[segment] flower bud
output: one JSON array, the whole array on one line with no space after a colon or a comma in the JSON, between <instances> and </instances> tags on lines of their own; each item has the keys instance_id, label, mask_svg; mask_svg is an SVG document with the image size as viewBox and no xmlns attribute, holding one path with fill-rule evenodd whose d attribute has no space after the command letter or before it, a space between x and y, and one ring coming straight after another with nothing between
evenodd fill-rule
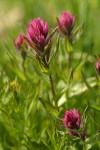
<instances>
[{"instance_id":1,"label":"flower bud","mask_svg":"<svg viewBox=\"0 0 100 150\"><path fill-rule=\"evenodd\" d=\"M32 21L31 21L29 26L27 30L27 36L28 40L32 42L33 44L34 42L35 48L39 51L43 51L45 46L46 46L47 42L46 44L46 38L48 34L48 26L47 22L46 22L43 20L39 18L36 18Z\"/></svg>"},{"instance_id":2,"label":"flower bud","mask_svg":"<svg viewBox=\"0 0 100 150\"><path fill-rule=\"evenodd\" d=\"M69 111L65 111L65 114L63 120L64 126L70 129L79 129L80 128L81 118L79 112L75 109Z\"/></svg>"},{"instance_id":3,"label":"flower bud","mask_svg":"<svg viewBox=\"0 0 100 150\"><path fill-rule=\"evenodd\" d=\"M14 41L15 46L17 49L21 49L23 44L24 44L23 40L24 42L24 36L20 34L19 33L17 40Z\"/></svg>"},{"instance_id":4,"label":"flower bud","mask_svg":"<svg viewBox=\"0 0 100 150\"><path fill-rule=\"evenodd\" d=\"M96 68L99 74L100 74L100 56L98 56L98 62L96 64Z\"/></svg>"},{"instance_id":5,"label":"flower bud","mask_svg":"<svg viewBox=\"0 0 100 150\"><path fill-rule=\"evenodd\" d=\"M26 42L24 38L24 35L19 34L17 40L14 41L15 47L19 50L20 50L23 60L25 61L26 55L26 51L24 50L28 47Z\"/></svg>"},{"instance_id":6,"label":"flower bud","mask_svg":"<svg viewBox=\"0 0 100 150\"><path fill-rule=\"evenodd\" d=\"M75 23L75 17L69 12L63 12L60 18L58 20L57 18L59 28L61 32L65 35L69 35L73 28Z\"/></svg>"},{"instance_id":7,"label":"flower bud","mask_svg":"<svg viewBox=\"0 0 100 150\"><path fill-rule=\"evenodd\" d=\"M79 136L78 133L77 134L74 130L70 130L69 133L70 136Z\"/></svg>"},{"instance_id":8,"label":"flower bud","mask_svg":"<svg viewBox=\"0 0 100 150\"><path fill-rule=\"evenodd\" d=\"M86 131L83 131L81 134L81 139L85 140L87 134Z\"/></svg>"}]
</instances>

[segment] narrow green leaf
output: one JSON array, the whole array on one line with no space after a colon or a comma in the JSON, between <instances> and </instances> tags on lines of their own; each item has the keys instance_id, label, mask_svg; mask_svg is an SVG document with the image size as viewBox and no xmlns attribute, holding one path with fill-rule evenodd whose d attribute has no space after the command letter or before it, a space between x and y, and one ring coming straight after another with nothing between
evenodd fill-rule
<instances>
[{"instance_id":1,"label":"narrow green leaf","mask_svg":"<svg viewBox=\"0 0 100 150\"><path fill-rule=\"evenodd\" d=\"M59 112L50 104L46 101L41 98L39 98L41 102L47 111L51 114L56 117L59 115Z\"/></svg>"},{"instance_id":2,"label":"narrow green leaf","mask_svg":"<svg viewBox=\"0 0 100 150\"><path fill-rule=\"evenodd\" d=\"M54 57L55 58L57 53L59 49L59 34L57 38L56 46L51 54L50 58L48 63L50 64L52 61L53 59L54 61Z\"/></svg>"},{"instance_id":3,"label":"narrow green leaf","mask_svg":"<svg viewBox=\"0 0 100 150\"><path fill-rule=\"evenodd\" d=\"M97 105L93 105L89 107L97 111L100 111L100 107L96 106Z\"/></svg>"},{"instance_id":4,"label":"narrow green leaf","mask_svg":"<svg viewBox=\"0 0 100 150\"><path fill-rule=\"evenodd\" d=\"M92 148L99 140L100 136L100 132L97 133L93 136L91 138L87 138L85 142L85 149L88 150Z\"/></svg>"},{"instance_id":5,"label":"narrow green leaf","mask_svg":"<svg viewBox=\"0 0 100 150\"><path fill-rule=\"evenodd\" d=\"M87 81L85 76L83 72L81 71L83 78L85 84L89 90L93 90L92 89L91 87Z\"/></svg>"},{"instance_id":6,"label":"narrow green leaf","mask_svg":"<svg viewBox=\"0 0 100 150\"><path fill-rule=\"evenodd\" d=\"M69 53L73 52L73 48L68 38L68 36L65 40L65 45L68 52Z\"/></svg>"},{"instance_id":7,"label":"narrow green leaf","mask_svg":"<svg viewBox=\"0 0 100 150\"><path fill-rule=\"evenodd\" d=\"M39 143L39 144L35 142L32 142L33 148L33 149L38 150L50 150L43 142Z\"/></svg>"},{"instance_id":8,"label":"narrow green leaf","mask_svg":"<svg viewBox=\"0 0 100 150\"><path fill-rule=\"evenodd\" d=\"M35 70L38 75L39 76L45 81L48 83L49 83L48 72L42 65L41 68L39 62L35 60L33 63L34 70Z\"/></svg>"},{"instance_id":9,"label":"narrow green leaf","mask_svg":"<svg viewBox=\"0 0 100 150\"><path fill-rule=\"evenodd\" d=\"M73 41L73 44L77 42L81 36L83 32L84 24L82 22L82 24L78 26L74 32L72 33L72 37L71 37Z\"/></svg>"},{"instance_id":10,"label":"narrow green leaf","mask_svg":"<svg viewBox=\"0 0 100 150\"><path fill-rule=\"evenodd\" d=\"M31 98L31 102L28 109L26 116L27 118L28 116L32 111L33 115L35 112L38 100L38 96L40 88L40 81L39 81L36 86L35 88L35 92L33 93L35 93L33 98Z\"/></svg>"}]
</instances>

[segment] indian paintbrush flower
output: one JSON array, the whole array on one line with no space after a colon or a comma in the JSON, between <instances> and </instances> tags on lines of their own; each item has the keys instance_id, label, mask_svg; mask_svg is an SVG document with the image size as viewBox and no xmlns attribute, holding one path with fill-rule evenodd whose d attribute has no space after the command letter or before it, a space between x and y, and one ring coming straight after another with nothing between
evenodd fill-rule
<instances>
[{"instance_id":1,"label":"indian paintbrush flower","mask_svg":"<svg viewBox=\"0 0 100 150\"><path fill-rule=\"evenodd\" d=\"M96 64L96 68L99 74L100 74L100 54L98 57L98 62Z\"/></svg>"},{"instance_id":2,"label":"indian paintbrush flower","mask_svg":"<svg viewBox=\"0 0 100 150\"><path fill-rule=\"evenodd\" d=\"M70 136L74 136L79 137L83 140L85 140L86 136L86 131L83 131L82 127L81 129L81 117L79 111L75 109L70 109L72 110L68 111L66 109L64 117L62 120L64 125L64 127L69 129L68 133Z\"/></svg>"},{"instance_id":3,"label":"indian paintbrush flower","mask_svg":"<svg viewBox=\"0 0 100 150\"><path fill-rule=\"evenodd\" d=\"M65 111L65 114L63 120L64 126L70 129L79 129L80 127L81 120L80 113L75 109L69 111Z\"/></svg>"},{"instance_id":4,"label":"indian paintbrush flower","mask_svg":"<svg viewBox=\"0 0 100 150\"><path fill-rule=\"evenodd\" d=\"M65 35L70 35L71 32L74 26L75 22L75 17L69 12L63 12L60 18L58 19L57 17L58 27L59 25L59 30Z\"/></svg>"},{"instance_id":5,"label":"indian paintbrush flower","mask_svg":"<svg viewBox=\"0 0 100 150\"><path fill-rule=\"evenodd\" d=\"M48 25L46 21L42 19L38 18L36 18L32 21L30 21L30 24L27 30L27 39L31 42L28 43L31 47L33 45L32 49L33 48L34 48L37 54L40 55L44 52L44 49L47 44L48 44L46 39L48 34ZM33 44L31 45L30 43L31 43Z\"/></svg>"},{"instance_id":6,"label":"indian paintbrush flower","mask_svg":"<svg viewBox=\"0 0 100 150\"><path fill-rule=\"evenodd\" d=\"M48 67L48 64L47 63L50 57L50 53L52 45L52 43L51 39L56 31L57 29L57 28L53 31L49 37L48 38L48 34L49 28L47 23L44 19L36 18L32 21L31 20L28 28L27 31L27 36L25 37L24 38L27 44L35 51L36 55L36 57L39 61L40 62L46 66L44 67Z\"/></svg>"}]
</instances>

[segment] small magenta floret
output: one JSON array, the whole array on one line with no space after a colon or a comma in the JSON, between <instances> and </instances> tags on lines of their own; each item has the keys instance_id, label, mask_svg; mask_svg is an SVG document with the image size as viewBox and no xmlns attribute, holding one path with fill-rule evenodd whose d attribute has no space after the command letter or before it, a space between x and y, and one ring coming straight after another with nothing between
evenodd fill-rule
<instances>
[{"instance_id":1,"label":"small magenta floret","mask_svg":"<svg viewBox=\"0 0 100 150\"><path fill-rule=\"evenodd\" d=\"M19 49L22 47L24 39L24 36L21 34L19 34L17 40L14 41L15 46L18 50Z\"/></svg>"}]
</instances>

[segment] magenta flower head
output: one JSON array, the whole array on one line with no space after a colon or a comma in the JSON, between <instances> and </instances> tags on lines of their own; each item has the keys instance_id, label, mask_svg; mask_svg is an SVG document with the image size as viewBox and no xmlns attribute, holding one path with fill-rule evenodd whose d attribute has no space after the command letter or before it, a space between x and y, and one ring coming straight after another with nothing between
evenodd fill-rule
<instances>
[{"instance_id":1,"label":"magenta flower head","mask_svg":"<svg viewBox=\"0 0 100 150\"><path fill-rule=\"evenodd\" d=\"M47 38L48 32L48 25L46 21L42 19L38 18L36 18L32 21L31 21L29 26L27 30L27 37L30 42L32 42L32 44L33 44L36 51L43 51L45 46L47 45L46 36Z\"/></svg>"},{"instance_id":2,"label":"magenta flower head","mask_svg":"<svg viewBox=\"0 0 100 150\"><path fill-rule=\"evenodd\" d=\"M80 113L75 109L69 111L65 111L65 114L63 119L62 119L65 127L69 128L70 129L79 129L80 127L81 120Z\"/></svg>"},{"instance_id":3,"label":"magenta flower head","mask_svg":"<svg viewBox=\"0 0 100 150\"><path fill-rule=\"evenodd\" d=\"M58 20L57 18L59 28L61 32L65 35L69 35L73 28L75 23L75 17L69 12L63 12L60 18Z\"/></svg>"},{"instance_id":4,"label":"magenta flower head","mask_svg":"<svg viewBox=\"0 0 100 150\"><path fill-rule=\"evenodd\" d=\"M26 45L24 42L24 36L20 34L19 33L17 40L14 41L15 46L17 49L21 49L24 43Z\"/></svg>"},{"instance_id":5,"label":"magenta flower head","mask_svg":"<svg viewBox=\"0 0 100 150\"><path fill-rule=\"evenodd\" d=\"M100 74L100 54L98 57L98 62L96 64L96 68L99 74Z\"/></svg>"}]
</instances>

